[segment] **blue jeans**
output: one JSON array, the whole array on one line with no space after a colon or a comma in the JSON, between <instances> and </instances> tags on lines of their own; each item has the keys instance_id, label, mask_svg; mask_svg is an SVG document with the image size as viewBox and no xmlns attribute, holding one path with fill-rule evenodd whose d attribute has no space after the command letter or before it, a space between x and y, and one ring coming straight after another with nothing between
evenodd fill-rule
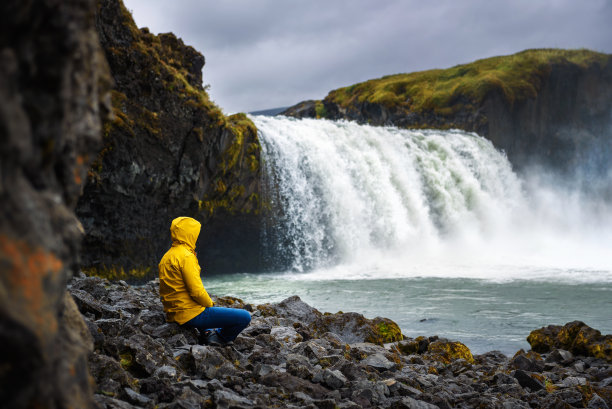
<instances>
[{"instance_id":1,"label":"blue jeans","mask_svg":"<svg viewBox=\"0 0 612 409\"><path fill-rule=\"evenodd\" d=\"M243 329L247 327L251 320L251 315L247 310L221 307L207 307L204 311L183 325L194 327L201 331L209 329L218 329L218 333L223 340L227 342L233 341Z\"/></svg>"}]
</instances>

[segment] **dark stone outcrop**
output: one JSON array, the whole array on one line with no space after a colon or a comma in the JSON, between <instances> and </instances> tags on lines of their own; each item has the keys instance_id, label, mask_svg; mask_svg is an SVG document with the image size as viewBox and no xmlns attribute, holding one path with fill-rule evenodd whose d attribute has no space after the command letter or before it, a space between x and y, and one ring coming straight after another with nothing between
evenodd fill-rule
<instances>
[{"instance_id":1,"label":"dark stone outcrop","mask_svg":"<svg viewBox=\"0 0 612 409\"><path fill-rule=\"evenodd\" d=\"M534 351L520 351L511 359L496 351L473 356L465 345L435 336L402 339L401 332L394 342L366 342L365 336L378 322L354 313L323 314L294 296L278 303L253 306L235 298L211 296L219 306L247 309L252 312L252 322L230 346L216 347L197 344L197 331L166 322L158 293L158 279L136 288L123 282L113 283L99 278L81 276L74 279L69 287L95 340L95 349L89 361L96 383L95 400L101 408L266 408L271 407L294 408L499 408L608 407L612 404L612 367L605 360L557 350L541 355ZM329 317L331 322L345 322L345 328L324 325L323 317Z\"/></svg>"},{"instance_id":2,"label":"dark stone outcrop","mask_svg":"<svg viewBox=\"0 0 612 409\"><path fill-rule=\"evenodd\" d=\"M71 297L66 295L66 285L77 267L82 228L73 211L89 167L100 146L102 120L110 110L109 92L111 81L95 28L95 0L40 1L34 2L7 0L0 3L0 209L0 346L0 406L7 408L88 408L92 406L90 379L87 368L87 357L93 347L90 335Z\"/></svg>"},{"instance_id":3,"label":"dark stone outcrop","mask_svg":"<svg viewBox=\"0 0 612 409\"><path fill-rule=\"evenodd\" d=\"M389 104L373 102L363 98L355 98L348 106L339 102L336 98L338 90L330 92L322 101L306 101L289 108L280 115L299 117L324 117L330 119L346 119L373 125L392 125L403 128L427 128L442 129L455 128L477 133L489 139L499 149L505 151L512 164L521 171L532 164L563 171L582 172L590 175L603 176L610 169L609 160L612 150L612 55L603 55L601 60L584 66L568 61L554 61L542 71L537 73L537 78L526 78L525 82L533 81L538 94L512 100L507 99L503 87L492 88L481 100L475 101L464 95L456 96L452 103L457 109L439 109L433 108L414 111L401 104ZM322 105L319 109L314 109L318 103Z\"/></svg>"},{"instance_id":4,"label":"dark stone outcrop","mask_svg":"<svg viewBox=\"0 0 612 409\"><path fill-rule=\"evenodd\" d=\"M77 213L86 231L83 252L83 267L90 272L117 278L154 274L160 258L170 245L169 227L172 219L178 216L191 216L204 223L198 244L200 258L209 272L259 268L259 214L261 207L259 193L259 143L255 126L242 114L226 117L210 100L202 84L203 56L171 33L154 35L144 28L139 31L121 0L99 0L96 18L100 39L116 85L112 92L114 120L104 125L104 146L91 168L83 194L78 203Z\"/></svg>"}]
</instances>

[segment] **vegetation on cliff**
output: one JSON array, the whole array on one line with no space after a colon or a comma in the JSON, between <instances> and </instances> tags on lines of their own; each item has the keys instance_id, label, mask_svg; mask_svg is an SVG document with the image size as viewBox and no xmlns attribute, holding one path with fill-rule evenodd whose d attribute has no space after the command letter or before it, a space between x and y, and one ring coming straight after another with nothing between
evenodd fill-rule
<instances>
[{"instance_id":1,"label":"vegetation on cliff","mask_svg":"<svg viewBox=\"0 0 612 409\"><path fill-rule=\"evenodd\" d=\"M486 96L494 92L504 96L505 100L510 104L529 98L536 97L542 85L543 80L549 75L553 64L572 64L585 68L590 65L597 64L603 67L612 60L612 56L587 50L541 49L533 49L507 56L499 56L480 60L446 69L436 69L406 74L390 75L331 91L325 100L345 108L352 104L366 102L383 105L388 108L398 107L407 111L416 112L433 111L438 114L447 115L466 108L474 109L481 105Z\"/></svg>"}]
</instances>

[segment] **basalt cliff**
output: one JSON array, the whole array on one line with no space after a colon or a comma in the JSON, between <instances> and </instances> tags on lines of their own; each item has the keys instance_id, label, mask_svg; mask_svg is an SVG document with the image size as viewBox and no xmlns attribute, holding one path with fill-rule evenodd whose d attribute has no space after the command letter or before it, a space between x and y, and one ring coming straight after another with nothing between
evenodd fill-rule
<instances>
[{"instance_id":1,"label":"basalt cliff","mask_svg":"<svg viewBox=\"0 0 612 409\"><path fill-rule=\"evenodd\" d=\"M612 150L612 55L583 50L538 49L525 51L512 55L489 58L449 68L386 76L331 91L322 101L304 101L290 108L280 114L295 117L312 117L353 120L374 125L391 125L404 128L456 128L477 133L491 140L497 148L504 151L517 170L523 170L532 165L536 165L573 174L576 170L604 174L609 170L608 159Z\"/></svg>"},{"instance_id":2,"label":"basalt cliff","mask_svg":"<svg viewBox=\"0 0 612 409\"><path fill-rule=\"evenodd\" d=\"M260 163L260 147L255 126L243 113L227 117L211 100L202 84L202 71L205 61L201 54L171 33L154 35L145 28L138 30L130 14L120 0L99 0L96 13L96 28L115 84L111 92L113 119L103 126L103 146L90 169L76 211L86 233L83 248L82 266L86 272L117 278L155 275L158 261L170 245L169 228L172 219L181 215L195 217L204 224L198 246L210 272L220 272L233 269L254 270L259 268L259 215L263 207L259 195Z\"/></svg>"}]
</instances>

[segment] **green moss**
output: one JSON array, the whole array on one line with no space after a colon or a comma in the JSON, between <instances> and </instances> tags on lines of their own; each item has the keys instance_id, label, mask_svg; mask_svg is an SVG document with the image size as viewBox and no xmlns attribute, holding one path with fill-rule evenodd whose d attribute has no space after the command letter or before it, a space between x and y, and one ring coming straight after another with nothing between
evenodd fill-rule
<instances>
[{"instance_id":1,"label":"green moss","mask_svg":"<svg viewBox=\"0 0 612 409\"><path fill-rule=\"evenodd\" d=\"M378 344L381 344L399 341L403 340L403 336L399 327L396 323L391 320L382 318L376 318L373 327L373 332L368 338L367 336L366 342L370 342Z\"/></svg>"},{"instance_id":2,"label":"green moss","mask_svg":"<svg viewBox=\"0 0 612 409\"><path fill-rule=\"evenodd\" d=\"M128 369L132 366L133 362L133 356L129 353L124 353L119 355L120 359L120 363L123 369L127 370Z\"/></svg>"},{"instance_id":3,"label":"green moss","mask_svg":"<svg viewBox=\"0 0 612 409\"><path fill-rule=\"evenodd\" d=\"M571 64L583 67L595 64L604 65L610 61L611 56L586 50L536 49L521 52L513 55L488 58L446 69L437 69L406 74L391 75L331 91L325 99L344 107L365 102L384 105L384 107L416 112L431 111L441 115L450 115L461 110L475 109L491 92L498 92L510 104L529 98L535 97L538 93L543 81L549 74L552 64Z\"/></svg>"},{"instance_id":4,"label":"green moss","mask_svg":"<svg viewBox=\"0 0 612 409\"><path fill-rule=\"evenodd\" d=\"M441 342L437 341L429 344L427 353L428 355L445 364L450 364L453 360L462 359L472 364L475 362L472 354L468 347L459 342Z\"/></svg>"},{"instance_id":5,"label":"green moss","mask_svg":"<svg viewBox=\"0 0 612 409\"><path fill-rule=\"evenodd\" d=\"M324 105L322 102L323 101L317 100L319 101L315 101L315 106L316 118L325 118L329 115L328 114Z\"/></svg>"}]
</instances>

